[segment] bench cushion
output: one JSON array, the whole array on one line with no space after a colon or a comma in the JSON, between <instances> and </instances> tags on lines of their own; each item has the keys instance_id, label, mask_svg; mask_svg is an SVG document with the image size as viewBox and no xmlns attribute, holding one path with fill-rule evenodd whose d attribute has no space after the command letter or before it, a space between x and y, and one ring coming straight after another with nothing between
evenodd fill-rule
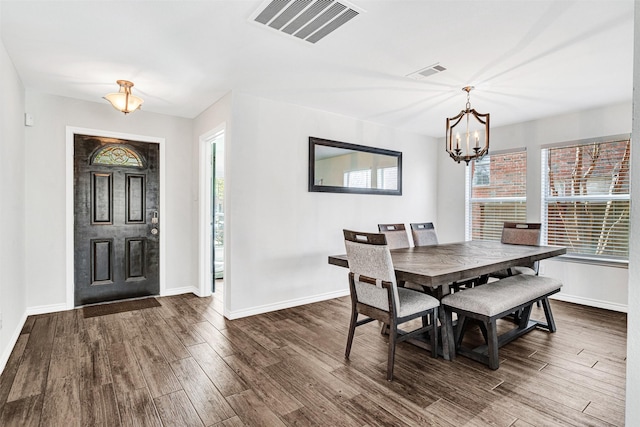
<instances>
[{"instance_id":1,"label":"bench cushion","mask_svg":"<svg viewBox=\"0 0 640 427\"><path fill-rule=\"evenodd\" d=\"M445 296L441 302L446 306L491 317L507 311L522 304L535 300L562 287L562 283L555 278L527 275L515 275L500 280Z\"/></svg>"}]
</instances>

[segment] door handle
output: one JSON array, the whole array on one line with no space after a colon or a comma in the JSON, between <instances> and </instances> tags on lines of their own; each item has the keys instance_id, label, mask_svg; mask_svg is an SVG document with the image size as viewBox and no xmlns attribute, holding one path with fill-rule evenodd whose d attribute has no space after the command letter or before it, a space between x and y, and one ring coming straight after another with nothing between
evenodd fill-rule
<instances>
[{"instance_id":1,"label":"door handle","mask_svg":"<svg viewBox=\"0 0 640 427\"><path fill-rule=\"evenodd\" d=\"M157 227L159 222L158 215L158 211L154 211L152 215L151 220L152 227L150 231L152 235L156 235L160 232L159 231Z\"/></svg>"}]
</instances>

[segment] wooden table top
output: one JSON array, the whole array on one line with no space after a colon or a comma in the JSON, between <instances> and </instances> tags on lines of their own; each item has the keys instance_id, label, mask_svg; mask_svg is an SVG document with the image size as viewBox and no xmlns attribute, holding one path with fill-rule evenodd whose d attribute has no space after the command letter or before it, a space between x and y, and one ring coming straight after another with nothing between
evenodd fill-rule
<instances>
[{"instance_id":1,"label":"wooden table top","mask_svg":"<svg viewBox=\"0 0 640 427\"><path fill-rule=\"evenodd\" d=\"M518 265L527 265L540 260L566 254L566 248L554 246L533 246L504 244L500 242L477 240L472 241L391 250L392 259L398 280L409 281L434 288L471 277L484 275ZM348 268L347 255L333 255L328 258L329 264Z\"/></svg>"}]
</instances>

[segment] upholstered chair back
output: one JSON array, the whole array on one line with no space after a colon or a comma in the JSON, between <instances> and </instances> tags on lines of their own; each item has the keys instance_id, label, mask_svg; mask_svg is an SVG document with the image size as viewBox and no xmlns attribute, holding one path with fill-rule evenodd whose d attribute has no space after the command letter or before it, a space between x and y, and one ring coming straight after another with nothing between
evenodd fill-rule
<instances>
[{"instance_id":1,"label":"upholstered chair back","mask_svg":"<svg viewBox=\"0 0 640 427\"><path fill-rule=\"evenodd\" d=\"M508 244L525 245L536 246L540 245L541 225L540 223L527 223L505 222L503 228L501 242Z\"/></svg>"},{"instance_id":2,"label":"upholstered chair back","mask_svg":"<svg viewBox=\"0 0 640 427\"><path fill-rule=\"evenodd\" d=\"M438 238L434 226L432 222L428 222L424 223L414 223L410 224L413 241L415 246L429 246L438 244Z\"/></svg>"},{"instance_id":3,"label":"upholstered chair back","mask_svg":"<svg viewBox=\"0 0 640 427\"><path fill-rule=\"evenodd\" d=\"M378 224L378 230L386 236L387 243L390 249L408 248L410 247L410 243L406 229L404 224Z\"/></svg>"},{"instance_id":4,"label":"upholstered chair back","mask_svg":"<svg viewBox=\"0 0 640 427\"><path fill-rule=\"evenodd\" d=\"M344 230L345 244L350 271L354 274L357 301L389 312L388 292L381 285L381 281L392 282L394 298L396 302L395 310L399 313L399 300L395 274L389 247L387 243L385 234L367 233ZM376 285L360 282L359 276L365 276L376 280Z\"/></svg>"}]
</instances>

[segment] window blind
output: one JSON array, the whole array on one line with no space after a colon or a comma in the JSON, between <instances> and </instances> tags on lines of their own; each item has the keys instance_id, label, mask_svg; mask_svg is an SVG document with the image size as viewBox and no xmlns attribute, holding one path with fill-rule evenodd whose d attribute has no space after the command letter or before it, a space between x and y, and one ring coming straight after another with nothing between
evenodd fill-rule
<instances>
[{"instance_id":1,"label":"window blind","mask_svg":"<svg viewBox=\"0 0 640 427\"><path fill-rule=\"evenodd\" d=\"M559 147L546 148L542 150L542 196L543 242L550 245L558 245L567 247L567 254L588 258L598 258L622 260L628 260L630 193L630 139L605 142L584 143Z\"/></svg>"},{"instance_id":2,"label":"window blind","mask_svg":"<svg viewBox=\"0 0 640 427\"><path fill-rule=\"evenodd\" d=\"M394 190L398 188L398 168L394 166L394 167L381 168L377 169L377 188Z\"/></svg>"},{"instance_id":3,"label":"window blind","mask_svg":"<svg viewBox=\"0 0 640 427\"><path fill-rule=\"evenodd\" d=\"M476 240L501 240L503 223L509 221L526 222L526 150L519 150L502 153L497 153L486 156L480 161L472 162L467 177L467 239Z\"/></svg>"},{"instance_id":4,"label":"window blind","mask_svg":"<svg viewBox=\"0 0 640 427\"><path fill-rule=\"evenodd\" d=\"M362 170L348 171L343 173L343 181L344 187L361 188L371 188L371 169L366 169Z\"/></svg>"}]
</instances>

